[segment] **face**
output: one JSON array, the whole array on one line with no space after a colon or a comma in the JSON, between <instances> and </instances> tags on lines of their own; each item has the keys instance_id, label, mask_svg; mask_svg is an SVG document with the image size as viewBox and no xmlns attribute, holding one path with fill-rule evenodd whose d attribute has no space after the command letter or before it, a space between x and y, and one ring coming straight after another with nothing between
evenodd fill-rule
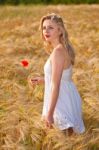
<instances>
[{"instance_id":1,"label":"face","mask_svg":"<svg viewBox=\"0 0 99 150\"><path fill-rule=\"evenodd\" d=\"M43 23L43 29L42 27L43 32L43 36L46 41L49 42L54 42L55 40L59 40L60 32L59 27L56 22L49 20L51 19L46 19Z\"/></svg>"}]
</instances>

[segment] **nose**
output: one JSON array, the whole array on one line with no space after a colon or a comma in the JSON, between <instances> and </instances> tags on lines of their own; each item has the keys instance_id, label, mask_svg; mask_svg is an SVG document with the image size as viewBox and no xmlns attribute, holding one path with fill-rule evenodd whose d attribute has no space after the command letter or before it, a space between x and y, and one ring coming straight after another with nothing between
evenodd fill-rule
<instances>
[{"instance_id":1,"label":"nose","mask_svg":"<svg viewBox=\"0 0 99 150\"><path fill-rule=\"evenodd\" d=\"M45 31L45 33L48 33L49 32L49 28L46 28Z\"/></svg>"}]
</instances>

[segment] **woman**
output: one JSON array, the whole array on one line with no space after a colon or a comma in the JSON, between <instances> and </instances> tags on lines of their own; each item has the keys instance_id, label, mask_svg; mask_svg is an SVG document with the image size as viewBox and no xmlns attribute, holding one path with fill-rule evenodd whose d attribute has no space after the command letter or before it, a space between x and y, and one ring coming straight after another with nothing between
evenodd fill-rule
<instances>
[{"instance_id":1,"label":"woman","mask_svg":"<svg viewBox=\"0 0 99 150\"><path fill-rule=\"evenodd\" d=\"M42 117L45 122L47 127L50 128L54 125L65 132L69 131L68 132L69 136L73 133L82 133L86 130L85 129L82 117L81 101L82 101L79 93L72 79L72 70L74 63L75 57L75 53L73 48L68 38L68 34L65 28L64 23L61 17L53 13L42 17L40 25L42 32L42 36L45 42L51 46L52 47L52 51L49 57L44 66L44 78L42 77L38 77L31 80L33 85L34 84L43 83L45 84L44 99L43 109L42 113Z\"/></svg>"}]
</instances>

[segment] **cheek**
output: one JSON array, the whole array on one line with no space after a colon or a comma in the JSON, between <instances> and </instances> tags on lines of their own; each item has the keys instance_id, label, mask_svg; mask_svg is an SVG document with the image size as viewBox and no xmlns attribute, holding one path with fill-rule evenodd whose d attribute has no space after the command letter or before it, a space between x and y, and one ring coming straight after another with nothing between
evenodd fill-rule
<instances>
[{"instance_id":1,"label":"cheek","mask_svg":"<svg viewBox=\"0 0 99 150\"><path fill-rule=\"evenodd\" d=\"M59 37L59 33L56 29L53 33L54 38L55 37Z\"/></svg>"}]
</instances>

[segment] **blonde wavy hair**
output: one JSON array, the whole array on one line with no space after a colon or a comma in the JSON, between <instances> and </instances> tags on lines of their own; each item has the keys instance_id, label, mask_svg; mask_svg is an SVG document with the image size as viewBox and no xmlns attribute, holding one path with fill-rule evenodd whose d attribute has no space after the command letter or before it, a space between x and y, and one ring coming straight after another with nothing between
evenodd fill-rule
<instances>
[{"instance_id":1,"label":"blonde wavy hair","mask_svg":"<svg viewBox=\"0 0 99 150\"><path fill-rule=\"evenodd\" d=\"M53 21L58 24L61 31L62 32L60 36L60 43L64 44L63 45L68 51L69 57L70 55L72 65L74 65L75 59L75 51L69 39L67 30L66 29L64 25L64 23L61 17L58 15L54 13L50 13L52 14L49 14L45 16L42 17L40 21L40 25L39 29L41 29L42 30L42 34L41 32L42 36L43 40L44 39L43 34L43 22L48 19L52 20ZM52 52L50 51L50 49L48 53ZM46 44L47 45L48 45L47 41ZM50 48L50 43L49 46Z\"/></svg>"}]
</instances>

